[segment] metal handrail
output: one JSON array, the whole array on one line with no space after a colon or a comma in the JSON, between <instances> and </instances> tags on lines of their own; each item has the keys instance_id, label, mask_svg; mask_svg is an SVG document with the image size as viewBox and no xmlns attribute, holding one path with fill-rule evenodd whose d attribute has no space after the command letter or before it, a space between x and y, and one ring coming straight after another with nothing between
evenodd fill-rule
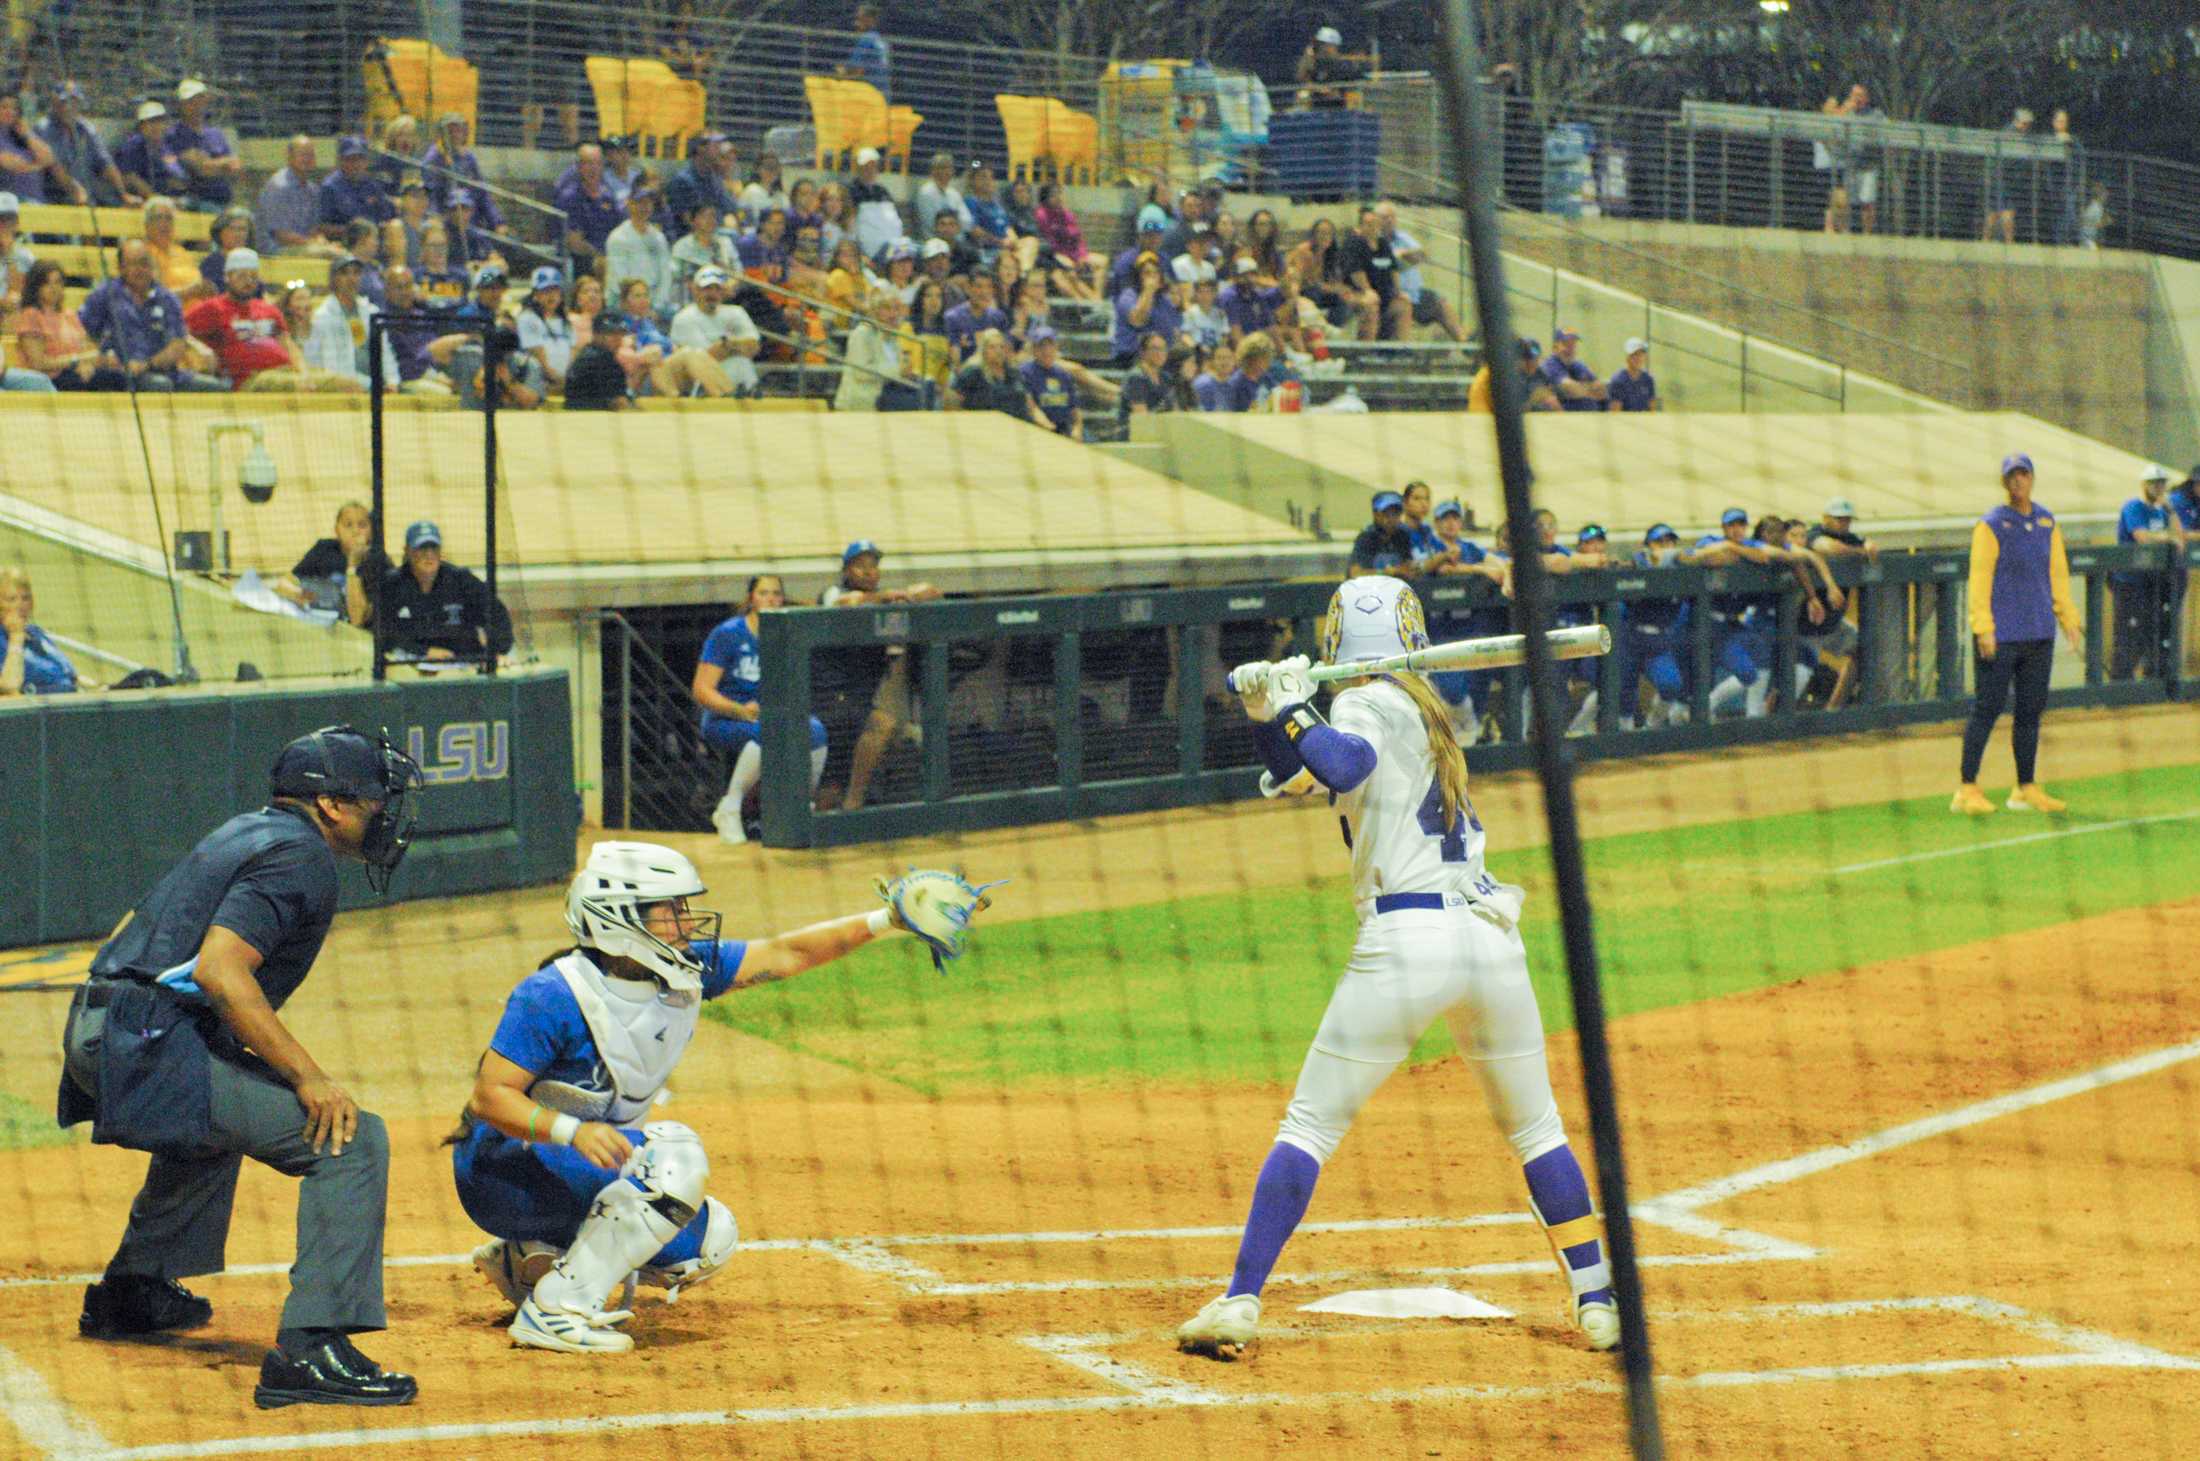
<instances>
[{"instance_id":1,"label":"metal handrail","mask_svg":"<svg viewBox=\"0 0 2200 1461\"><path fill-rule=\"evenodd\" d=\"M1725 293L1804 317L1855 339L1926 362L1965 378L1964 405L1976 399L1975 370L1967 364L1859 327L1689 266L1672 262L1622 242L1605 239L1560 219L1500 202L1500 211L1509 219L1545 227L1581 243L1625 255L1647 264L1709 285ZM1433 224L1425 230L1432 236L1456 244L1463 258L1466 244L1463 236ZM1816 345L1787 344L1759 329L1756 336L1808 355L1820 354ZM1442 180L1404 165L1386 162L1385 167L1440 185ZM1426 262L1463 277L1466 271L1430 258ZM1711 321L1747 341L1753 332ZM1829 362L1845 370L1850 367L1847 361L1836 360Z\"/></svg>"},{"instance_id":2,"label":"metal handrail","mask_svg":"<svg viewBox=\"0 0 2200 1461\"><path fill-rule=\"evenodd\" d=\"M564 243L570 217L566 211L522 193L462 174L445 167L369 144L369 154L424 173L441 176L469 189L477 187L496 197L546 216L551 220L553 243L548 248L486 229L477 230L493 242L536 256L563 260L568 278L572 273L572 258Z\"/></svg>"},{"instance_id":3,"label":"metal handrail","mask_svg":"<svg viewBox=\"0 0 2200 1461\"><path fill-rule=\"evenodd\" d=\"M597 611L598 622L616 623L622 632L621 679L619 694L621 761L621 827L633 828L633 777L634 719L633 673L635 656L638 647L648 669L654 669L667 685L676 687L683 696L689 695L689 682L682 679L630 621L616 609L605 608Z\"/></svg>"}]
</instances>

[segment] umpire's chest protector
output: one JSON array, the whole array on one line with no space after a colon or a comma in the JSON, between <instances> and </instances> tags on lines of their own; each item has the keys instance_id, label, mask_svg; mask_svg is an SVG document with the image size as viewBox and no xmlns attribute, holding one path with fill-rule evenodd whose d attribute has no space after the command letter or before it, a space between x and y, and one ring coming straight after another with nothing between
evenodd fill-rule
<instances>
[{"instance_id":1,"label":"umpire's chest protector","mask_svg":"<svg viewBox=\"0 0 2200 1461\"><path fill-rule=\"evenodd\" d=\"M627 1125L648 1111L696 1032L701 1000L698 994L666 991L651 983L647 998L633 999L627 990L612 987L611 981L586 957L576 952L562 957L553 964L570 989L590 1030L603 1069L609 1074L613 1089L606 1094L607 1110L592 1118Z\"/></svg>"}]
</instances>

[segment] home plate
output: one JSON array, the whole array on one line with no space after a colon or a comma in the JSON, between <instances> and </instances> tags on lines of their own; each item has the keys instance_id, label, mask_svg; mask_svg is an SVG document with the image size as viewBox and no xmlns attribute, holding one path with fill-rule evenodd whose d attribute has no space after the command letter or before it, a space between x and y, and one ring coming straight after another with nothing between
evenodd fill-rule
<instances>
[{"instance_id":1,"label":"home plate","mask_svg":"<svg viewBox=\"0 0 2200 1461\"><path fill-rule=\"evenodd\" d=\"M1406 1289L1361 1290L1338 1294L1301 1306L1301 1312L1331 1313L1381 1318L1505 1319L1514 1317L1513 1313L1468 1294L1444 1288L1425 1287Z\"/></svg>"}]
</instances>

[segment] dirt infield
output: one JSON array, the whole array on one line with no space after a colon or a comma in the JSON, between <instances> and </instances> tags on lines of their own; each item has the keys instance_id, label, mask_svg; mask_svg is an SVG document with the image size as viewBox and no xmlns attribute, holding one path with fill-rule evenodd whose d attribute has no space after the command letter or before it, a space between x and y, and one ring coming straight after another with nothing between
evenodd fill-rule
<instances>
[{"instance_id":1,"label":"dirt infield","mask_svg":"<svg viewBox=\"0 0 2200 1461\"><path fill-rule=\"evenodd\" d=\"M1286 1092L1261 1086L1044 1090L933 1099L710 1026L680 1070L667 1114L699 1130L749 1246L727 1273L668 1308L645 1299L633 1356L596 1361L510 1349L496 1296L456 1256L479 1240L456 1207L440 1137L509 983L560 940L555 897L538 891L346 918L294 1011L302 1038L393 1123L391 1327L368 1351L422 1378L423 1404L400 1412L255 1411L248 1394L282 1294L294 1203L288 1183L252 1168L243 1180L227 1275L199 1282L218 1310L211 1329L161 1345L93 1345L73 1337L79 1278L108 1256L145 1159L101 1147L0 1153L0 1394L6 1454L245 1454L278 1449L395 1457L503 1454L839 1456L1610 1455L1625 1442L1615 1371L1562 1323L1562 1288L1470 1071L1451 1059L1401 1072L1354 1127L1270 1287L1264 1342L1235 1366L1177 1356L1166 1334L1218 1286ZM2189 981L2200 899L2191 899L1627 1019L1613 1029L1656 1356L1676 1456L2146 1456L2200 1438L2200 1137L2200 992ZM1215 868L1254 887L1337 871L1334 821L1303 810L1258 806L967 838L963 850L1030 865L1030 915L1216 890ZM1946 784L1946 733L1593 774L1583 799L1592 832L1920 794ZM764 928L860 904L858 872L915 852L805 856L725 850L711 875ZM2189 757L2200 714L2053 718L2044 764L2069 777ZM1398 1322L1301 1313L1298 1305L1351 1288L1456 1287L1518 1314L1517 1320ZM52 1090L62 997L25 994L0 1038L7 1090L42 1102ZM1486 782L1477 797L1494 832L1530 845L1528 794ZM1573 1047L1554 1040L1552 1074L1586 1156Z\"/></svg>"}]
</instances>

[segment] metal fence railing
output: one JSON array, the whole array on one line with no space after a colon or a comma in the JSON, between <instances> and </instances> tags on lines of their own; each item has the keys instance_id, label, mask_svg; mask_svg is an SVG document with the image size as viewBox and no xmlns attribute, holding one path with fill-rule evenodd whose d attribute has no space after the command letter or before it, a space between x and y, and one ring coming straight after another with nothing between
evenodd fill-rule
<instances>
[{"instance_id":1,"label":"metal fence railing","mask_svg":"<svg viewBox=\"0 0 2200 1461\"><path fill-rule=\"evenodd\" d=\"M764 841L773 846L831 845L1216 801L1254 795L1258 752L1223 683L1230 664L1310 649L1334 585L1322 582L769 612L761 618ZM1595 664L1596 729L1574 743L1587 758L1616 757L1867 730L1962 716L1970 693L1965 553L1933 551L1836 560L1833 574L1855 600L1854 696L1840 709L1811 708L1795 691L1794 668L1812 663L1794 574L1780 570L1671 568L1571 574L1552 585L1558 598L1612 625L1618 651ZM2057 704L2131 704L2176 698L2192 686L2176 644L2140 655L2147 679L2112 683L2109 574L2149 567L2163 589L2176 578L2164 548L2074 548L2069 561L2087 624L2080 670L2054 692ZM1624 628L1630 603L1691 604L1676 651L1687 685L1688 723L1622 731L1640 665ZM1714 720L1709 698L1722 677L1714 596L1761 596L1752 630L1779 692L1771 714ZM844 774L849 742L882 710L897 730L877 743L881 760L862 808L817 813L807 795L810 715L828 727L828 784ZM1501 672L1476 702L1494 714L1500 739L1469 750L1476 771L1526 765L1520 671ZM1424 583L1431 621L1506 606L1481 579Z\"/></svg>"},{"instance_id":2,"label":"metal fence railing","mask_svg":"<svg viewBox=\"0 0 2200 1461\"><path fill-rule=\"evenodd\" d=\"M1875 231L1885 234L1962 239L1982 238L1989 211L2010 211L2015 242L2076 245L2087 230L2085 211L2097 183L2106 190L2098 244L2200 258L2200 167L2115 151L2059 144L2050 136L1913 124L1844 122L1813 112L1690 104L1679 112L1584 104L1544 107L1524 98L1486 94L1499 113L1504 201L1516 209L1574 217L1591 214L1732 226L1823 229L1836 166L1851 167L1849 227L1862 228L1862 173L1873 173ZM1363 105L1383 117L1381 191L1399 197L1454 198L1445 121L1433 77L1396 73L1364 84Z\"/></svg>"}]
</instances>

